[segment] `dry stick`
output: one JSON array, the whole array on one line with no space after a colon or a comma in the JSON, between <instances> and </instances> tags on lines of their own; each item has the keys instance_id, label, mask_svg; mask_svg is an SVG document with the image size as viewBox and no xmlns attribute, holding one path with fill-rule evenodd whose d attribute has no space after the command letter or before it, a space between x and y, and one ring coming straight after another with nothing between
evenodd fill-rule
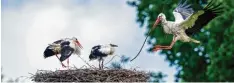
<instances>
[{"instance_id":1,"label":"dry stick","mask_svg":"<svg viewBox=\"0 0 234 83\"><path fill-rule=\"evenodd\" d=\"M82 58L78 55L77 56L81 59L82 59L82 61L86 63L86 64L92 68L93 68L91 65Z\"/></svg>"},{"instance_id":2,"label":"dry stick","mask_svg":"<svg viewBox=\"0 0 234 83\"><path fill-rule=\"evenodd\" d=\"M132 61L139 55L143 48L146 41L148 37L152 30L153 31L155 28L154 27L156 26L155 23L148 33L146 38L145 39L143 44L140 50L136 56L132 59L130 60ZM162 13L164 10L165 4L163 4L163 7L161 11ZM153 27L153 30L152 29Z\"/></svg>"},{"instance_id":3,"label":"dry stick","mask_svg":"<svg viewBox=\"0 0 234 83\"><path fill-rule=\"evenodd\" d=\"M133 61L136 57L137 59L138 54L139 55L143 48L146 41L149 36L149 35L151 32L152 30L153 32L152 28L151 28L147 35L147 37L146 37L142 46L140 50L136 56L132 59L129 61ZM153 29L154 29L154 28L153 27Z\"/></svg>"},{"instance_id":4,"label":"dry stick","mask_svg":"<svg viewBox=\"0 0 234 83\"><path fill-rule=\"evenodd\" d=\"M65 66L60 60L57 54L56 55L56 56L61 64L62 64L62 67L64 65Z\"/></svg>"},{"instance_id":5,"label":"dry stick","mask_svg":"<svg viewBox=\"0 0 234 83\"><path fill-rule=\"evenodd\" d=\"M121 57L117 55L114 56L110 59L112 60L110 60L103 65L105 65L111 62L114 58L116 56Z\"/></svg>"}]
</instances>

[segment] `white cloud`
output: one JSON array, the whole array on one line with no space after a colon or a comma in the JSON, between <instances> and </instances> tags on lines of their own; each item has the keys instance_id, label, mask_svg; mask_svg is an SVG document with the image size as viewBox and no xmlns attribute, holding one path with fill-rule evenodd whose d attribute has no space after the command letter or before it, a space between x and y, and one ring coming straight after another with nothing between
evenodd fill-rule
<instances>
[{"instance_id":1,"label":"white cloud","mask_svg":"<svg viewBox=\"0 0 234 83\"><path fill-rule=\"evenodd\" d=\"M28 72L34 72L38 69L52 69L61 68L59 62L56 57L51 57L47 59L43 59L43 52L48 43L50 43L60 38L76 36L84 48L83 52L82 57L88 60L88 57L90 50L94 45L101 44L113 43L119 46L117 49L116 54L120 55L124 54L131 57L135 56L144 40L144 31L139 28L135 21L135 13L134 8L127 6L125 0L116 1L116 2L105 0L101 1L97 0L78 1L74 0L67 1L67 0L45 0L41 1L24 1L22 6L18 8L8 8L3 11L2 20L2 60L3 70L8 76L13 77L18 77L22 75L28 75ZM169 78L166 79L173 82L173 75L176 71L172 68L168 68L168 64L164 62L163 58L155 54L148 54L145 49L137 59L132 63L134 66L138 66L142 69L150 70L163 71L167 74L169 74ZM76 56L71 56L70 60L72 65L73 64L79 67L85 64ZM96 61L90 63L96 64L98 62Z\"/></svg>"}]
</instances>

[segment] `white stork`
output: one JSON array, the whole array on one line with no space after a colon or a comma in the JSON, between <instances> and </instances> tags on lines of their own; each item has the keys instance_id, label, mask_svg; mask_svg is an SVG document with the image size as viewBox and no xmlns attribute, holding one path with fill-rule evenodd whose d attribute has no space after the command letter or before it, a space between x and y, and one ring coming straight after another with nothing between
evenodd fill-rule
<instances>
[{"instance_id":1,"label":"white stork","mask_svg":"<svg viewBox=\"0 0 234 83\"><path fill-rule=\"evenodd\" d=\"M115 51L115 47L119 47L118 46L113 44L110 44L106 45L98 45L93 47L89 56L90 61L93 60L98 59L99 63L99 68L102 69L103 69L103 65L104 59L103 58L108 56L109 55L113 55ZM101 61L101 65L100 63Z\"/></svg>"},{"instance_id":2,"label":"white stork","mask_svg":"<svg viewBox=\"0 0 234 83\"><path fill-rule=\"evenodd\" d=\"M170 45L168 46L166 46L156 45L153 50L156 51L162 49L171 49L176 41L179 40L183 42L190 42L199 43L201 42L190 37L189 36L194 34L201 31L199 30L201 29L213 19L219 15L223 12L221 5L221 3L217 4L214 4L214 0L211 0L203 9L196 11L193 10L190 5L186 4L186 2L185 1L182 5L181 0L180 2L173 12L175 18L175 22L169 21L166 20L166 16L162 13L159 14L155 23L153 26L154 27L160 23L162 24L163 28L165 33L174 35L173 36L173 39Z\"/></svg>"},{"instance_id":3,"label":"white stork","mask_svg":"<svg viewBox=\"0 0 234 83\"><path fill-rule=\"evenodd\" d=\"M77 39L78 38L72 37L74 38L67 38L58 40L54 42L47 47L44 52L44 58L47 58L51 56L56 55L56 57L59 59L62 65L62 67L66 67L62 62L67 59L68 59L67 62L68 68L69 66L69 57L73 54L75 54L80 55L81 53L81 49L83 48L82 46ZM57 55L57 54L61 54L61 55L60 59Z\"/></svg>"}]
</instances>

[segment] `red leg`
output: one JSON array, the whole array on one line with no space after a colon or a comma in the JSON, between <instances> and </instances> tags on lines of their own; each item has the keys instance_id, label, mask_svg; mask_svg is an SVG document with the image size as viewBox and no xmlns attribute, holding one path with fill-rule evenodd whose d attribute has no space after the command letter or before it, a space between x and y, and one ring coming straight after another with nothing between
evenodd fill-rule
<instances>
[{"instance_id":1,"label":"red leg","mask_svg":"<svg viewBox=\"0 0 234 83\"><path fill-rule=\"evenodd\" d=\"M99 69L101 69L100 60L99 62Z\"/></svg>"},{"instance_id":2,"label":"red leg","mask_svg":"<svg viewBox=\"0 0 234 83\"><path fill-rule=\"evenodd\" d=\"M67 61L68 69L69 67L69 57Z\"/></svg>"},{"instance_id":3,"label":"red leg","mask_svg":"<svg viewBox=\"0 0 234 83\"><path fill-rule=\"evenodd\" d=\"M102 64L102 70L104 66L103 64L104 60L103 58L102 62L101 66Z\"/></svg>"},{"instance_id":4,"label":"red leg","mask_svg":"<svg viewBox=\"0 0 234 83\"><path fill-rule=\"evenodd\" d=\"M61 63L62 67L66 67L62 62ZM59 60L60 62L60 60L57 54L56 55L56 56Z\"/></svg>"},{"instance_id":5,"label":"red leg","mask_svg":"<svg viewBox=\"0 0 234 83\"><path fill-rule=\"evenodd\" d=\"M59 59L58 55L56 53L56 57Z\"/></svg>"},{"instance_id":6,"label":"red leg","mask_svg":"<svg viewBox=\"0 0 234 83\"><path fill-rule=\"evenodd\" d=\"M153 51L157 51L161 49L171 49L177 40L175 37L176 36L173 36L173 40L170 45L171 46L164 46L156 45L153 50Z\"/></svg>"},{"instance_id":7,"label":"red leg","mask_svg":"<svg viewBox=\"0 0 234 83\"><path fill-rule=\"evenodd\" d=\"M160 48L165 48L169 46L166 46L156 45L155 47Z\"/></svg>"}]
</instances>

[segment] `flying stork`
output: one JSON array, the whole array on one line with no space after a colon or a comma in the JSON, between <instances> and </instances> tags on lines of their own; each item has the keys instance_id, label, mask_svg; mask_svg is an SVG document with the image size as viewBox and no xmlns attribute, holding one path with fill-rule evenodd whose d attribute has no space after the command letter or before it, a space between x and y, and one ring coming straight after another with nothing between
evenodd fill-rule
<instances>
[{"instance_id":1,"label":"flying stork","mask_svg":"<svg viewBox=\"0 0 234 83\"><path fill-rule=\"evenodd\" d=\"M81 53L81 49L83 48L82 46L77 39L78 38L72 37L74 38L66 38L58 40L54 42L47 47L44 52L44 58L47 58L51 56L56 55L56 56L60 61L62 65L62 67L66 67L62 62L67 59L68 59L67 62L68 68L69 66L69 57L73 54L74 54L80 55ZM57 54L61 54L61 55L60 59Z\"/></svg>"},{"instance_id":2,"label":"flying stork","mask_svg":"<svg viewBox=\"0 0 234 83\"><path fill-rule=\"evenodd\" d=\"M116 45L112 44L108 44L106 45L97 45L93 47L92 48L91 52L89 56L90 61L93 60L98 59L99 63L99 69L103 69L103 65L104 59L103 58L108 56L109 55L113 55L115 51L115 47L119 47Z\"/></svg>"},{"instance_id":3,"label":"flying stork","mask_svg":"<svg viewBox=\"0 0 234 83\"><path fill-rule=\"evenodd\" d=\"M194 34L200 32L200 28L201 29L213 19L218 16L223 12L223 7L222 9L221 3L217 4L213 4L215 3L214 0L211 0L203 9L196 11L194 11L191 7L191 5L186 4L186 0L183 4L181 0L180 2L176 8L174 9L173 14L175 18L175 22L169 21L166 20L166 16L162 13L159 14L153 26L153 28L159 24L160 22L163 27L164 32L168 34L172 34L173 35L173 39L170 45L169 46L165 46L157 45L154 47L153 51L156 51L162 49L171 49L176 41L179 40L183 42L188 42L199 43L201 42L190 37L189 36Z\"/></svg>"}]
</instances>

